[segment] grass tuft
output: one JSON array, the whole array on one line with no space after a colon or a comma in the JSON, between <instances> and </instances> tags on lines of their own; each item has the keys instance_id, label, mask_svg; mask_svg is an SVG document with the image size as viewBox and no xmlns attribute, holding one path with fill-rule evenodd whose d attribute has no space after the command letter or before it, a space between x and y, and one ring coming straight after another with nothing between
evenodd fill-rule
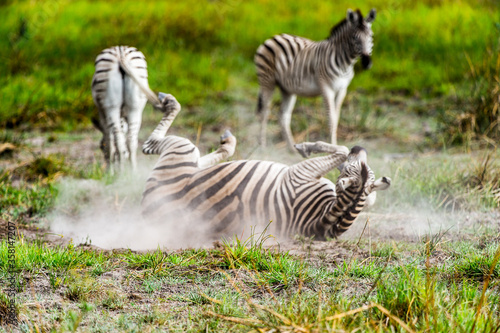
<instances>
[{"instance_id":1,"label":"grass tuft","mask_svg":"<svg viewBox=\"0 0 500 333\"><path fill-rule=\"evenodd\" d=\"M490 49L485 51L482 63L473 63L469 56L466 57L470 67L467 83L464 88L465 92L457 95L449 109L438 115L438 122L440 126L440 130L448 144L465 144L470 146L474 140L479 141L485 144L497 147L500 136L500 54L496 51Z\"/></svg>"}]
</instances>

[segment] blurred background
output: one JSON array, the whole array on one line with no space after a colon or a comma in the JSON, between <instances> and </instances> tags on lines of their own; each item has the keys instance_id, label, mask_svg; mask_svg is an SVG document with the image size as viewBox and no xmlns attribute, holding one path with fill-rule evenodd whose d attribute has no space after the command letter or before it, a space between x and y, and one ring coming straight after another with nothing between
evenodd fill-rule
<instances>
[{"instance_id":1,"label":"blurred background","mask_svg":"<svg viewBox=\"0 0 500 333\"><path fill-rule=\"evenodd\" d=\"M10 129L37 128L54 131L75 131L91 128L91 118L96 112L90 92L95 57L104 48L115 45L133 45L145 54L148 64L150 87L156 91L164 91L174 94L186 110L178 125L214 127L217 132L220 126L237 126L242 111L254 117L258 87L253 58L256 48L266 39L277 33L287 33L318 40L326 38L331 27L344 18L347 8L359 8L365 15L372 8L377 8L377 17L373 25L375 40L372 69L364 73L358 68L344 105L340 124L345 136L354 131L358 134L394 136L401 126L392 120L381 123L381 118L395 116L390 106L396 106L404 125L413 126L414 120L406 117L426 117L420 125L425 135L432 135L432 146L447 144L467 144L476 139L491 144L499 137L499 66L500 13L498 0L428 0L422 1L400 0L318 1L217 0L149 1L4 1L0 6L0 47L2 51L0 65L0 127ZM299 98L293 130L299 133L307 130L309 137L315 138L315 123L319 137L327 137L327 122L321 99L305 100ZM349 107L358 109L356 118L349 118ZM399 139L404 140L409 134L400 133Z\"/></svg>"},{"instance_id":2,"label":"blurred background","mask_svg":"<svg viewBox=\"0 0 500 333\"><path fill-rule=\"evenodd\" d=\"M332 26L344 19L348 8L359 8L365 16L371 8L376 8L377 16L373 24L374 40L373 67L365 72L358 66L342 107L338 138L340 143L349 146L360 145L368 149L370 165L378 176L390 176L393 180L392 190L379 196L376 209L391 215L378 218L383 226L392 218L405 227L414 219L427 228L430 220L440 224L451 211L497 211L500 206L500 52L500 3L495 0L406 0L312 1L220 0L146 1L4 1L0 4L0 74L0 207L6 219L39 221L38 217L52 210L57 197L67 213L82 211L81 205L100 197L85 187L69 194L62 191L58 179L67 176L85 180L99 180L100 191L116 180L107 174L99 144L102 135L92 126L92 118L98 115L90 94L95 57L105 48L116 45L133 45L145 54L148 63L149 85L153 90L172 93L184 107L169 132L191 139L204 154L218 147L219 135L228 127L239 140L234 159L265 159L291 164L301 160L298 154L292 155L286 151L278 123L279 93L275 94L268 130L268 149L259 151L257 141L259 124L256 112L258 85L253 58L258 45L275 34L287 33L318 40L326 38ZM298 98L291 126L296 141L328 140L328 120L322 98ZM122 196L133 202L140 202L144 182L157 157L139 154L141 165L138 182L123 181L134 188L116 190L106 201L115 202L115 197ZM143 125L139 138L141 145L161 117L148 105L143 113ZM444 213L436 218L427 217L434 212ZM335 171L326 177L336 180ZM488 219L499 220L493 214Z\"/></svg>"}]
</instances>

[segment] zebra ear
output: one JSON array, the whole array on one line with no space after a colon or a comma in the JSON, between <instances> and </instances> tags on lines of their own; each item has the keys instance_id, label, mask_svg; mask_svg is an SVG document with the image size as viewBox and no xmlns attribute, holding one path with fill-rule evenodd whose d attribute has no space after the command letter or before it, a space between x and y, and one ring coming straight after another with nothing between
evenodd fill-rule
<instances>
[{"instance_id":1,"label":"zebra ear","mask_svg":"<svg viewBox=\"0 0 500 333\"><path fill-rule=\"evenodd\" d=\"M348 22L355 24L358 20L358 16L356 12L355 12L348 8L346 18Z\"/></svg>"},{"instance_id":2,"label":"zebra ear","mask_svg":"<svg viewBox=\"0 0 500 333\"><path fill-rule=\"evenodd\" d=\"M373 8L372 8L369 13L365 19L366 22L369 23L373 22L376 16L376 10Z\"/></svg>"}]
</instances>

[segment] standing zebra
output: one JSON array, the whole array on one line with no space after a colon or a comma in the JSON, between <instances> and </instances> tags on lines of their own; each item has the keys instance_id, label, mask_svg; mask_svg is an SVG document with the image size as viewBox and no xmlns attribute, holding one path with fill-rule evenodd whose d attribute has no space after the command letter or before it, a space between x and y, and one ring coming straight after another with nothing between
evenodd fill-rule
<instances>
[{"instance_id":1,"label":"standing zebra","mask_svg":"<svg viewBox=\"0 0 500 333\"><path fill-rule=\"evenodd\" d=\"M213 239L223 236L238 234L249 229L252 223L261 228L271 221L270 231L276 235L289 236L298 233L321 240L337 237L349 228L365 205L366 197L375 191L388 189L391 180L386 177L375 180L374 174L367 164L366 151L360 147L353 147L350 152L345 146L338 146L322 142L299 144L296 148L305 156L315 153L328 153L328 155L305 160L292 166L267 161L245 160L216 164L234 153L237 139L228 131L221 137L221 145L215 152L201 157L198 148L185 138L166 134L181 107L173 96L165 95L159 97L163 105L163 118L143 146L144 154L160 154L159 159L147 180L142 202L143 216L147 221L164 224L173 224L179 231L188 230L190 237L196 234ZM336 185L321 176L345 162Z\"/></svg>"},{"instance_id":2,"label":"standing zebra","mask_svg":"<svg viewBox=\"0 0 500 333\"><path fill-rule=\"evenodd\" d=\"M115 46L104 50L98 55L95 61L95 71L92 81L92 97L99 111L99 121L94 124L103 134L101 145L108 167L113 173L113 165L117 162L121 168L125 160L129 159L134 170L136 165L136 155L138 136L142 119L142 112L148 99L155 105L159 102L155 94L149 89L147 77L148 77L146 60L142 52L133 47L123 46Z\"/></svg>"},{"instance_id":3,"label":"standing zebra","mask_svg":"<svg viewBox=\"0 0 500 333\"><path fill-rule=\"evenodd\" d=\"M371 56L373 41L371 25L376 15L375 9L371 10L365 19L359 10L355 12L349 9L346 18L331 29L329 38L318 43L305 38L284 34L279 35L267 40L257 49L254 60L260 87L257 111L261 118L260 144L264 147L266 143L266 129L271 100L275 86L279 87L281 92L280 121L282 133L290 150L295 151L290 125L292 112L295 104L297 95L309 97L322 95L328 112L332 143L337 144L337 130L341 106L349 85L354 75L354 64L360 56L363 68L367 69L371 67Z\"/></svg>"}]
</instances>

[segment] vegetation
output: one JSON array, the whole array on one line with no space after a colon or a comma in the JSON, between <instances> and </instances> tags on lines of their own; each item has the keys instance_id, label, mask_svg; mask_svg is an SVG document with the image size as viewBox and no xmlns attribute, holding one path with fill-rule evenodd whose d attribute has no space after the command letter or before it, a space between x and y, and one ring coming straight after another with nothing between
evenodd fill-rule
<instances>
[{"instance_id":1,"label":"vegetation","mask_svg":"<svg viewBox=\"0 0 500 333\"><path fill-rule=\"evenodd\" d=\"M51 289L34 300L35 304L42 304L54 294L62 293L64 301L79 304L80 310L50 310L44 307L38 314L29 312L25 305L20 305L20 313L24 319L20 327L22 331L41 330L74 331L79 327L93 332L103 325L108 331L164 329L190 331L204 330L221 332L230 331L295 331L312 332L318 330L409 331L483 331L492 332L500 328L498 285L500 281L500 244L497 240L481 248L459 241L448 243L427 241L403 246L397 243L377 244L392 249L388 254L367 258L368 243L351 244L358 260L351 256L338 262L330 255L324 255L321 264L317 263L319 253L313 251L300 257L264 248L265 238L254 241L237 241L221 243L220 249L138 253L131 252L117 253L88 250L71 246L57 247L20 241L16 246L19 268L28 279L20 279L18 289L21 299L31 298L30 281L50 280ZM7 247L4 242L0 248L2 271L6 268ZM238 268L226 266L228 262L238 262ZM94 268L101 265L102 270L98 272Z\"/></svg>"},{"instance_id":2,"label":"vegetation","mask_svg":"<svg viewBox=\"0 0 500 333\"><path fill-rule=\"evenodd\" d=\"M391 190L379 195L374 209L357 222L360 232L328 243L300 237L274 246L272 237L258 234L249 239L224 239L210 247L176 250L161 248L140 252L129 249L102 250L91 245L91 238L81 244L51 234L47 222L55 212L72 219L101 199L118 211L125 205L138 205L142 192L143 172L113 176L106 173L98 147L99 134L90 127L95 111L90 92L94 58L103 48L120 44L136 46L147 56L150 86L155 90L173 93L184 106L172 129L195 141L202 151L212 150L223 127L230 127L240 141L236 158L283 157L279 141L269 151L255 152L253 126L258 85L252 59L257 46L273 34L285 32L320 40L353 4L348 2L243 0L187 1L35 1L3 1L0 5L0 46L3 51L0 66L0 128L0 332L10 330L4 319L11 302L4 286L13 281L17 296L14 307L22 332L132 332L165 331L192 332L320 332L341 331L390 332L500 332L500 244L498 220L500 205L500 158L498 148L500 133L500 11L496 0L446 0L404 1L359 0L356 4L364 13L375 6L373 69L364 73L359 67L343 106L339 132L346 145L363 144L369 151L370 166L378 174L392 177ZM328 121L320 99L299 99L291 126L298 140L324 140L328 135ZM8 268L9 246L6 223L15 224L15 271ZM148 107L144 114L143 139L160 118ZM428 232L414 236L398 232L402 225L408 229L426 219ZM278 141L277 112L272 112L269 132ZM141 155L140 166L155 162ZM284 156L285 161L295 161L294 157ZM327 176L334 181L338 172Z\"/></svg>"},{"instance_id":3,"label":"vegetation","mask_svg":"<svg viewBox=\"0 0 500 333\"><path fill-rule=\"evenodd\" d=\"M7 74L2 77L0 93L3 102L0 108L0 125L17 128L34 123L43 128L69 129L89 125L94 109L89 87L93 71L93 60L102 49L114 45L134 45L144 52L148 61L150 86L154 89L172 92L184 106L204 106L212 100L219 104L235 103L242 95L247 99L255 100L257 85L252 59L257 46L267 38L277 33L286 32L317 40L325 38L330 28L344 17L346 8L353 5L342 2L313 1L306 4L301 2L249 1L213 1L200 3L196 1L151 1L138 7L135 1L120 1L117 11L117 2L57 0L36 2L26 1L8 3L0 7L0 13L4 19L0 27L0 34L8 37L0 41L0 47L5 50L0 70ZM499 32L495 25L500 19L496 1L429 1L425 2L364 0L355 4L365 13L372 7L378 8L378 15L373 27L375 35L374 66L368 73L358 73L350 89L355 90L359 88L372 92L379 90L429 96L455 94L469 78L470 67L482 66L487 49L495 54ZM479 87L472 99L477 99L485 90ZM485 107L476 103L471 107L481 109ZM474 71L473 76L481 76L480 72ZM485 128L478 119L479 128ZM253 112L254 104L247 112ZM458 111L450 111L455 117ZM489 80L494 81L494 73Z\"/></svg>"}]
</instances>

